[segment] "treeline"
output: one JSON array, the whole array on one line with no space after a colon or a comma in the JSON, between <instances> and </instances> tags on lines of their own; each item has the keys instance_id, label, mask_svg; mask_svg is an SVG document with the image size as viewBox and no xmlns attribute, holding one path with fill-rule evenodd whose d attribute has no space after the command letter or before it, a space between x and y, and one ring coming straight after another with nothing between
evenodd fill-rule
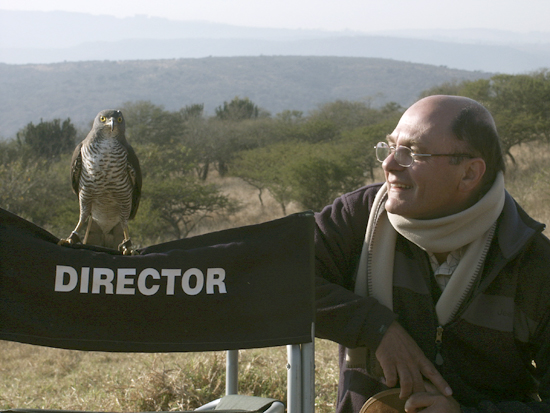
<instances>
[{"instance_id":1,"label":"treeline","mask_svg":"<svg viewBox=\"0 0 550 413\"><path fill-rule=\"evenodd\" d=\"M127 138L138 154L144 177L143 195L138 214L132 225L132 236L141 246L187 236L201 221L216 214L230 215L240 207L238 201L223 194L219 187L208 182L209 174L215 171L222 176L239 177L257 189L259 202L264 202L262 197L267 191L279 204L284 215L289 202L295 202L305 209L319 210L339 194L356 188L372 177L377 164L372 147L392 131L404 109L393 102L379 109L362 102L337 101L326 104L307 114L296 111L284 111L275 115L270 114L248 99L237 97L217 107L214 116L205 116L202 104L188 105L177 111L170 111L146 101L128 102L121 108L126 119ZM66 236L78 221L78 201L70 189L69 170L70 156L77 142L85 137L86 131L77 131L70 119L26 124L14 140L0 143L0 206L28 219L60 236ZM498 75L488 79L447 84L425 91L423 95L439 93L468 96L486 105L493 114L508 155L512 146L535 140L548 140L550 129L550 77L546 70L528 75Z\"/></svg>"}]
</instances>

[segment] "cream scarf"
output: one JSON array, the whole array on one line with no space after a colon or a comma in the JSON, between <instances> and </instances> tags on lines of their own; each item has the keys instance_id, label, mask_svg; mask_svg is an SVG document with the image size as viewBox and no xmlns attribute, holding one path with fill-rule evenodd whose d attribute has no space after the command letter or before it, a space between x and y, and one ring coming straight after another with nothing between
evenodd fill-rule
<instances>
[{"instance_id":1,"label":"cream scarf","mask_svg":"<svg viewBox=\"0 0 550 413\"><path fill-rule=\"evenodd\" d=\"M499 173L492 187L481 200L471 207L456 214L432 220L424 220L408 219L385 211L385 203L387 199L387 186L383 185L375 198L369 218L355 284L355 293L363 297L372 296L389 309L393 309L393 267L396 237L398 233L424 250L433 253L453 251L467 245L464 255L436 305L436 314L441 325L448 323L456 313L469 292L483 266L496 226L496 221L503 208L505 196L503 173ZM366 360L365 349L348 350L348 365L363 365Z\"/></svg>"}]
</instances>

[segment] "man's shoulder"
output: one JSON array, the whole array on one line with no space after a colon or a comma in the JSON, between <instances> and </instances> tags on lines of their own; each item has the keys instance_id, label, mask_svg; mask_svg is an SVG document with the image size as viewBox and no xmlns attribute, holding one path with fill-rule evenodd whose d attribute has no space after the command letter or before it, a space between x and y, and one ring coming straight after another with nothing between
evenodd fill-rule
<instances>
[{"instance_id":1,"label":"man's shoulder","mask_svg":"<svg viewBox=\"0 0 550 413\"><path fill-rule=\"evenodd\" d=\"M521 295L526 298L523 303L527 303L529 308L538 309L532 314L534 318L536 311L546 311L541 308L548 306L548 300L550 296L550 241L543 232L545 226L528 215L511 196L507 194L507 200L500 222L498 233L500 249L505 258L513 263L513 267L517 272Z\"/></svg>"},{"instance_id":2,"label":"man's shoulder","mask_svg":"<svg viewBox=\"0 0 550 413\"><path fill-rule=\"evenodd\" d=\"M351 192L345 194L340 197L346 201L344 202L351 204L361 204L370 206L373 202L376 195L384 183L375 183L366 185Z\"/></svg>"},{"instance_id":3,"label":"man's shoulder","mask_svg":"<svg viewBox=\"0 0 550 413\"><path fill-rule=\"evenodd\" d=\"M500 247L505 257L511 257L516 255L523 249L534 241L539 241L541 246L546 248L550 245L542 232L545 226L528 215L514 199L507 192L504 208L499 218L498 237Z\"/></svg>"},{"instance_id":4,"label":"man's shoulder","mask_svg":"<svg viewBox=\"0 0 550 413\"><path fill-rule=\"evenodd\" d=\"M361 228L363 232L366 226L371 207L378 192L383 184L377 183L364 186L353 191L339 196L330 204L315 214L316 218L317 224L323 231L329 232L339 228L347 228L353 230ZM364 237L364 233L358 235Z\"/></svg>"}]
</instances>

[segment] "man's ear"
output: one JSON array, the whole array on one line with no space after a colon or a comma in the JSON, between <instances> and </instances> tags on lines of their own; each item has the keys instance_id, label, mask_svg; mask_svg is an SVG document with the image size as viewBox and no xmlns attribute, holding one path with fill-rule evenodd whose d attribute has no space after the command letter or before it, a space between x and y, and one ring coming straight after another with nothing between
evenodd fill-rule
<instances>
[{"instance_id":1,"label":"man's ear","mask_svg":"<svg viewBox=\"0 0 550 413\"><path fill-rule=\"evenodd\" d=\"M464 171L460 185L460 189L464 192L470 192L476 190L481 184L482 179L486 170L486 166L485 161L481 158L466 159L464 166L465 166Z\"/></svg>"}]
</instances>

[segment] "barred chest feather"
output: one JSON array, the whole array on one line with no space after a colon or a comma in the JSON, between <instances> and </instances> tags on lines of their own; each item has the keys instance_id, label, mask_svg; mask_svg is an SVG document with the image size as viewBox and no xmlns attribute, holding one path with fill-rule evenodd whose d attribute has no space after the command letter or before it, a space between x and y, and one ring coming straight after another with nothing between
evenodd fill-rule
<instances>
[{"instance_id":1,"label":"barred chest feather","mask_svg":"<svg viewBox=\"0 0 550 413\"><path fill-rule=\"evenodd\" d=\"M81 196L90 200L92 204L92 216L98 223L105 233L110 231L118 222L127 221L131 211L132 195L133 186L128 171L127 154L125 149L116 139L99 139L82 146L82 172L80 180Z\"/></svg>"}]
</instances>

